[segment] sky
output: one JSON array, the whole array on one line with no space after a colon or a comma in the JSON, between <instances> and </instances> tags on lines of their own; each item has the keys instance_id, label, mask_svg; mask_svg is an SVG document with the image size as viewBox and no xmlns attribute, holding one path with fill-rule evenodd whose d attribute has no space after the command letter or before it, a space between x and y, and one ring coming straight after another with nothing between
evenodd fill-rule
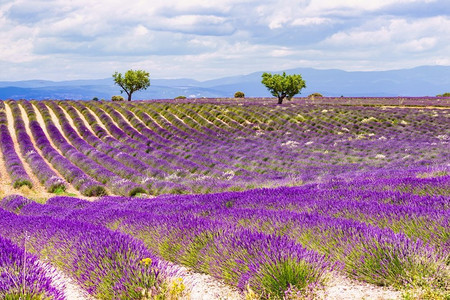
<instances>
[{"instance_id":1,"label":"sky","mask_svg":"<svg viewBox=\"0 0 450 300\"><path fill-rule=\"evenodd\" d=\"M365 71L410 68L423 65L450 65L450 0L279 0L275 1L265 0L153 0L149 1L125 0L0 0L0 81L11 81L35 79L62 80L108 78L116 71L123 72L129 69L142 69L150 72L150 78L187 78L205 80L262 71L277 71L303 67Z\"/></svg>"}]
</instances>

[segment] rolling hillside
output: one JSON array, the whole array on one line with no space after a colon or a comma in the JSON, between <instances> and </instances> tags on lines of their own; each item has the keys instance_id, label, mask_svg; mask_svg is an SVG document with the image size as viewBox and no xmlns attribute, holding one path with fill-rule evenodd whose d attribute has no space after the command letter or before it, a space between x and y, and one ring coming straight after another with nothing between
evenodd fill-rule
<instances>
[{"instance_id":1,"label":"rolling hillside","mask_svg":"<svg viewBox=\"0 0 450 300\"><path fill-rule=\"evenodd\" d=\"M349 102L360 103L365 100L341 98L308 102L298 100L278 107L270 100L250 100L221 102L216 100L136 102L129 103L68 101L1 101L3 155L10 178L10 185L15 187L25 185L40 187L49 191L68 188L83 195L115 194L120 195L175 193L205 193L273 186L300 184L349 173L411 166L436 166L447 158L446 146L448 133L448 111L437 108L424 110L390 107L341 106ZM445 101L413 99L400 99L416 105L425 102L445 105ZM380 102L399 104L399 100L386 98ZM435 144L430 151L429 144Z\"/></svg>"},{"instance_id":2,"label":"rolling hillside","mask_svg":"<svg viewBox=\"0 0 450 300\"><path fill-rule=\"evenodd\" d=\"M450 110L449 99L423 98L340 98L298 99L276 106L274 99L200 99L120 102L92 101L0 101L0 271L0 297L7 299L12 295L53 299L73 299L66 286L76 289L84 299L192 299L203 297L235 299L343 299L400 299L406 295L415 299L444 299L450 292L449 248L450 174Z\"/></svg>"},{"instance_id":3,"label":"rolling hillside","mask_svg":"<svg viewBox=\"0 0 450 300\"><path fill-rule=\"evenodd\" d=\"M308 68L299 68L287 70L287 73L302 74L308 86L302 90L302 95L306 96L317 91L326 96L338 97L342 95L347 97L362 96L382 97L395 96L434 96L448 91L450 84L450 66L423 66L410 69L384 71L350 72L339 70L323 70ZM190 79L151 79L151 87L147 90L134 93L135 99L168 99L182 95L193 98L210 97L232 97L236 91L243 91L248 97L265 97L270 95L261 82L262 71L250 74L202 81L198 81ZM120 94L120 89L113 85L112 78L96 80L80 80L56 82L41 80L35 80L12 82L0 82L0 99L63 99L90 100L96 97L100 99L111 99L112 95Z\"/></svg>"}]
</instances>

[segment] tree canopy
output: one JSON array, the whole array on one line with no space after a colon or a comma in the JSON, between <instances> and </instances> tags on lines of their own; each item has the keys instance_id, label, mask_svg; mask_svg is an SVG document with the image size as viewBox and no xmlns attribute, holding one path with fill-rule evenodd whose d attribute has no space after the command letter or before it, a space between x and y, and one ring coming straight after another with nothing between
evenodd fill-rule
<instances>
[{"instance_id":1,"label":"tree canopy","mask_svg":"<svg viewBox=\"0 0 450 300\"><path fill-rule=\"evenodd\" d=\"M282 75L264 72L262 75L262 83L265 85L272 95L278 98L278 104L282 104L283 101L286 97L288 101L296 94L300 93L301 89L306 87L305 81L302 78L300 74L287 75L284 71Z\"/></svg>"},{"instance_id":2,"label":"tree canopy","mask_svg":"<svg viewBox=\"0 0 450 300\"><path fill-rule=\"evenodd\" d=\"M131 101L132 94L136 91L143 90L147 89L150 85L149 73L143 70L129 70L123 75L120 73L116 72L111 76L114 78L114 82L122 88L121 93L124 92L128 95L128 101Z\"/></svg>"}]
</instances>

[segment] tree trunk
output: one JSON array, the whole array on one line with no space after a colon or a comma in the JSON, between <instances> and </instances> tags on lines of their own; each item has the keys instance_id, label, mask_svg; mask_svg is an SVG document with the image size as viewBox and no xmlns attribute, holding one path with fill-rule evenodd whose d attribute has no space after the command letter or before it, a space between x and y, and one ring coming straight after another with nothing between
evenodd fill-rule
<instances>
[{"instance_id":1,"label":"tree trunk","mask_svg":"<svg viewBox=\"0 0 450 300\"><path fill-rule=\"evenodd\" d=\"M132 93L129 93L128 96L128 101L131 101L131 97Z\"/></svg>"},{"instance_id":2,"label":"tree trunk","mask_svg":"<svg viewBox=\"0 0 450 300\"><path fill-rule=\"evenodd\" d=\"M284 98L284 96L279 96L278 99L278 104L282 104L282 102Z\"/></svg>"}]
</instances>

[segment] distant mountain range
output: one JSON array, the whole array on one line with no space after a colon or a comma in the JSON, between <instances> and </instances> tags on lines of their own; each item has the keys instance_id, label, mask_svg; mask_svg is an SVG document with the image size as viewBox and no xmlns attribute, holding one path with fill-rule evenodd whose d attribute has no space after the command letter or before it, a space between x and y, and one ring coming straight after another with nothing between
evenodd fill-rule
<instances>
[{"instance_id":1,"label":"distant mountain range","mask_svg":"<svg viewBox=\"0 0 450 300\"><path fill-rule=\"evenodd\" d=\"M301 68L286 70L288 74L301 74L308 88L303 89L300 96L306 96L317 91L325 96L385 96L433 96L446 92L450 92L450 66L422 66L417 68L383 71L346 71L334 69L322 70L310 68ZM204 81L199 81L191 79L151 79L151 85L147 90L134 93L132 99L161 99L172 98L182 95L188 97L232 97L236 91L243 91L247 97L263 97L271 95L261 83L262 71L240 76L234 76ZM0 81L0 99L72 99L89 100L95 97L102 99L110 99L112 95L120 95L120 88L114 84L112 78L90 80L54 81L38 80L16 81Z\"/></svg>"}]
</instances>

